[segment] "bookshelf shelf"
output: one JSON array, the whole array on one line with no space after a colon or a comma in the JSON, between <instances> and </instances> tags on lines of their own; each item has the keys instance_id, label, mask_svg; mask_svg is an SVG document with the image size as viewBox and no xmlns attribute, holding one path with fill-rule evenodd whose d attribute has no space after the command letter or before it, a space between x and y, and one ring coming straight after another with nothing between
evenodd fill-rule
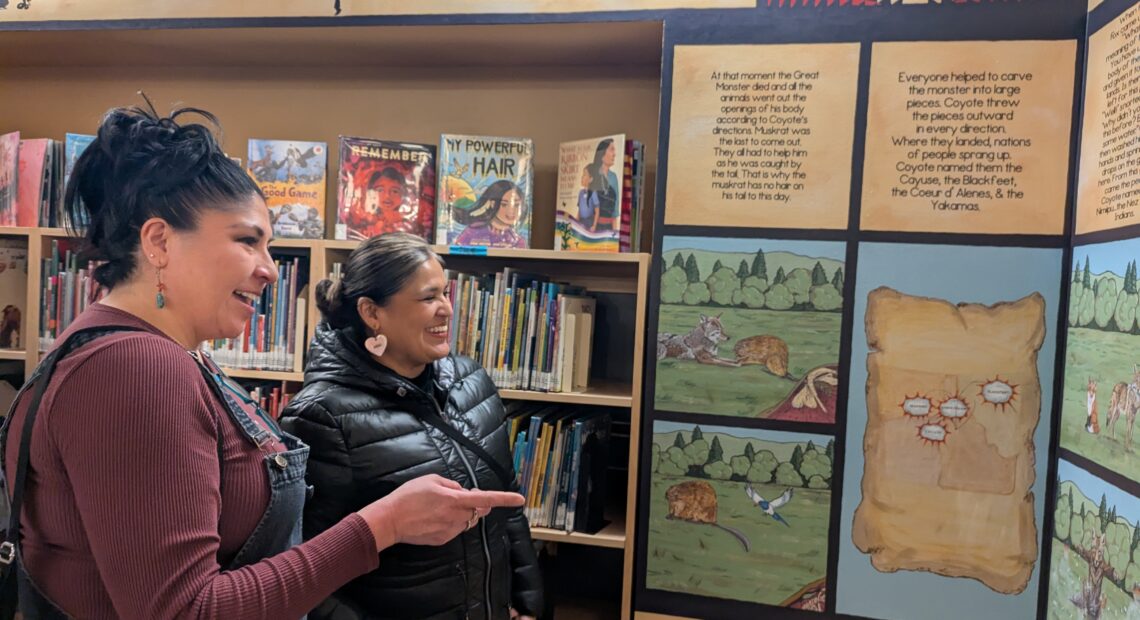
<instances>
[{"instance_id":1,"label":"bookshelf shelf","mask_svg":"<svg viewBox=\"0 0 1140 620\"><path fill-rule=\"evenodd\" d=\"M559 261L586 263L638 263L648 254L636 253L578 252L548 250L544 249L487 249L485 256L491 258L502 258L524 260ZM447 256L484 256L484 254L476 254L469 251L465 248L455 251L447 246L433 246L437 253Z\"/></svg>"},{"instance_id":2,"label":"bookshelf shelf","mask_svg":"<svg viewBox=\"0 0 1140 620\"><path fill-rule=\"evenodd\" d=\"M235 368L223 368L224 372L229 376L233 378L281 381L301 382L304 378L304 374L300 372L269 371Z\"/></svg>"},{"instance_id":3,"label":"bookshelf shelf","mask_svg":"<svg viewBox=\"0 0 1140 620\"><path fill-rule=\"evenodd\" d=\"M549 542L573 544L618 549L624 549L626 545L626 526L622 519L615 519L597 533L589 534L578 532L568 532L546 528L532 527L531 532L532 538Z\"/></svg>"},{"instance_id":4,"label":"bookshelf shelf","mask_svg":"<svg viewBox=\"0 0 1140 620\"><path fill-rule=\"evenodd\" d=\"M0 360L25 360L27 356L25 350L12 350L0 349Z\"/></svg>"},{"instance_id":5,"label":"bookshelf shelf","mask_svg":"<svg viewBox=\"0 0 1140 620\"><path fill-rule=\"evenodd\" d=\"M325 241L321 239L305 239L283 238L278 238L273 240L270 246L271 249L278 248L299 248L314 249Z\"/></svg>"},{"instance_id":6,"label":"bookshelf shelf","mask_svg":"<svg viewBox=\"0 0 1140 620\"><path fill-rule=\"evenodd\" d=\"M432 247L439 255L469 258L493 258L538 261L559 261L585 263L639 263L650 255L645 253L584 252L560 251L545 249L454 248L450 246L434 245ZM323 240L319 242L331 250L352 251L361 242L353 240Z\"/></svg>"},{"instance_id":7,"label":"bookshelf shelf","mask_svg":"<svg viewBox=\"0 0 1140 620\"><path fill-rule=\"evenodd\" d=\"M598 381L592 380L589 388L584 392L545 392L526 390L499 389L502 398L507 399L535 401L557 403L622 407L627 408L632 406L632 385L625 383Z\"/></svg>"}]
</instances>

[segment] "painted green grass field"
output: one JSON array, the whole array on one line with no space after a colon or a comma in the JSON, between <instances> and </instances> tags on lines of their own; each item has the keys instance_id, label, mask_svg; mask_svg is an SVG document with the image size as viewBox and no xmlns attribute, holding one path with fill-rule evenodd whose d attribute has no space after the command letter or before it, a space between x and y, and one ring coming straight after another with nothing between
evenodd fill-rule
<instances>
[{"instance_id":1,"label":"painted green grass field","mask_svg":"<svg viewBox=\"0 0 1140 620\"><path fill-rule=\"evenodd\" d=\"M1063 395L1060 445L1112 470L1133 479L1140 479L1140 428L1134 429L1134 442L1130 449L1126 445L1127 421L1123 416L1117 420L1114 431L1116 437L1110 437L1108 430L1108 411L1113 387L1116 383L1131 381L1133 364L1140 364L1140 336L1083 328L1069 328L1066 350L1066 365ZM1085 431L1087 415L1087 381L1090 376L1097 380L1097 408L1101 432L1095 435Z\"/></svg>"},{"instance_id":2,"label":"painted green grass field","mask_svg":"<svg viewBox=\"0 0 1140 620\"><path fill-rule=\"evenodd\" d=\"M733 347L739 339L764 334L778 336L787 343L789 351L789 373L797 378L820 365L838 363L841 320L841 313L761 310L734 308L711 308L698 306L662 305L660 309L659 333L686 334L697 325L700 314L719 314L725 331L731 338L720 345L720 357L733 359ZM757 417L783 400L795 385L793 381L773 376L757 364L737 368L708 365L689 360L666 358L657 362L655 408L663 410L748 417Z\"/></svg>"},{"instance_id":3,"label":"painted green grass field","mask_svg":"<svg viewBox=\"0 0 1140 620\"><path fill-rule=\"evenodd\" d=\"M1088 576L1088 566L1085 560L1055 538L1052 538L1052 554L1047 617L1052 620L1086 620L1084 615L1069 599L1080 592L1082 579ZM1140 606L1110 581L1106 579L1102 582L1102 592L1106 597L1106 605L1100 616L1102 620L1135 618L1140 617Z\"/></svg>"},{"instance_id":4,"label":"painted green grass field","mask_svg":"<svg viewBox=\"0 0 1140 620\"><path fill-rule=\"evenodd\" d=\"M810 583L826 576L830 494L828 490L795 489L792 501L778 511L791 526L781 524L762 513L746 496L743 482L707 480L716 490L718 501L717 523L741 530L751 542L751 551L746 553L735 537L717 527L669 519L665 493L670 486L693 478L653 475L647 546L647 588L767 604L780 604ZM775 498L784 491L784 486L759 484L753 488L765 498Z\"/></svg>"}]
</instances>

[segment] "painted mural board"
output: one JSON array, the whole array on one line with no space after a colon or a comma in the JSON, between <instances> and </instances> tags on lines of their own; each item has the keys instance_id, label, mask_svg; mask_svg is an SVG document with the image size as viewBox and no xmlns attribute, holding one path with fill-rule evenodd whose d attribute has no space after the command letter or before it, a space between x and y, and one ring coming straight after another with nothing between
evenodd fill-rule
<instances>
[{"instance_id":1,"label":"painted mural board","mask_svg":"<svg viewBox=\"0 0 1140 620\"><path fill-rule=\"evenodd\" d=\"M864 230L993 234L1061 234L1064 228L1075 62L1076 41L1046 41L881 42L873 44L860 228Z\"/></svg>"},{"instance_id":2,"label":"painted mural board","mask_svg":"<svg viewBox=\"0 0 1140 620\"><path fill-rule=\"evenodd\" d=\"M655 409L801 422L827 423L834 422L839 382L839 351L846 244L837 242L668 236L663 241L663 257L667 266L662 273L656 353Z\"/></svg>"},{"instance_id":3,"label":"painted mural board","mask_svg":"<svg viewBox=\"0 0 1140 620\"><path fill-rule=\"evenodd\" d=\"M1140 437L1134 437L1134 426L1140 403L1140 326L1137 322L1137 310L1140 304L1137 282L1137 264L1140 259L1140 238L1077 247L1073 251L1074 268L1071 276L1060 436L1060 446L1134 480L1140 480Z\"/></svg>"},{"instance_id":4,"label":"painted mural board","mask_svg":"<svg viewBox=\"0 0 1140 620\"><path fill-rule=\"evenodd\" d=\"M1058 307L1056 274L1062 264L1060 249L977 247L863 242L860 246L854 297L854 333L852 344L849 389L843 497L840 524L837 605L838 612L883 619L1034 617L1037 601L1049 429ZM1007 555L991 566L990 545Z\"/></svg>"},{"instance_id":5,"label":"painted mural board","mask_svg":"<svg viewBox=\"0 0 1140 620\"><path fill-rule=\"evenodd\" d=\"M1054 515L1055 528L1051 538L1051 559L1047 617L1058 620L1085 620L1096 616L1101 620L1119 620L1140 617L1140 499L1062 459L1058 465Z\"/></svg>"},{"instance_id":6,"label":"painted mural board","mask_svg":"<svg viewBox=\"0 0 1140 620\"><path fill-rule=\"evenodd\" d=\"M825 603L828 537L830 515L833 439L829 436L658 421L653 424L646 571L646 588L823 612Z\"/></svg>"},{"instance_id":7,"label":"painted mural board","mask_svg":"<svg viewBox=\"0 0 1140 620\"><path fill-rule=\"evenodd\" d=\"M1140 139L1140 125L1136 121L1136 111L1140 104L1140 90L1135 87L1140 78L1140 4L1135 4L1089 37L1086 72L1077 199L1076 233L1083 233L1140 224L1140 149L1135 147Z\"/></svg>"},{"instance_id":8,"label":"painted mural board","mask_svg":"<svg viewBox=\"0 0 1140 620\"><path fill-rule=\"evenodd\" d=\"M859 45L854 43L821 44L675 46L674 56L665 223L669 225L710 225L732 227L843 229L848 219Z\"/></svg>"}]
</instances>

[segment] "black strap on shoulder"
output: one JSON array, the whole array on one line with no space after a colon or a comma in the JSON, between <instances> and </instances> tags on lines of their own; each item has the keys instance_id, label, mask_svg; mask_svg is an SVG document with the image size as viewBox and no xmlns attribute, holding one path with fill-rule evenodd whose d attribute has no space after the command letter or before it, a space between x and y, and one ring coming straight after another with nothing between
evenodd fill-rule
<instances>
[{"instance_id":1,"label":"black strap on shoulder","mask_svg":"<svg viewBox=\"0 0 1140 620\"><path fill-rule=\"evenodd\" d=\"M503 485L503 490L510 491L515 483L514 478L499 462L477 443L434 413L423 416L424 420L475 454L478 458L486 463L499 478Z\"/></svg>"},{"instance_id":2,"label":"black strap on shoulder","mask_svg":"<svg viewBox=\"0 0 1140 620\"><path fill-rule=\"evenodd\" d=\"M35 420L44 394L57 364L61 359L79 347L97 338L113 333L127 331L143 331L136 328L118 326L114 327L91 327L74 332L39 364L23 389L34 387L33 396L23 422L15 475L11 489L11 498L9 522L4 542L0 546L0 564L8 564L14 561L20 538L20 517L30 455L30 443ZM15 411L21 399L17 397L11 405L0 436L0 468L2 468L8 432Z\"/></svg>"}]
</instances>

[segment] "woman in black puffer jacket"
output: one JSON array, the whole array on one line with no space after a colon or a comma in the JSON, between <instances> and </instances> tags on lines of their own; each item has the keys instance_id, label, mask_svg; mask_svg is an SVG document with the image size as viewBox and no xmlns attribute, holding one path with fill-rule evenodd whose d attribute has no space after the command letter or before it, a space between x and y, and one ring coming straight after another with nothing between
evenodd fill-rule
<instances>
[{"instance_id":1,"label":"woman in black puffer jacket","mask_svg":"<svg viewBox=\"0 0 1140 620\"><path fill-rule=\"evenodd\" d=\"M450 355L448 327L452 314L441 260L421 238L401 233L390 233L367 240L351 253L339 282L321 281L315 291L323 319L312 342L303 388L283 413L282 427L311 446L307 478L315 490L305 508L304 535L310 539L406 481L435 472L467 489L516 490L501 399L489 376L472 359ZM542 607L541 578L527 522L520 509L497 509L489 514L474 513L468 530L442 547L397 545L382 552L378 569L351 582L310 614L310 618L447 619L496 620L537 617Z\"/></svg>"}]
</instances>

